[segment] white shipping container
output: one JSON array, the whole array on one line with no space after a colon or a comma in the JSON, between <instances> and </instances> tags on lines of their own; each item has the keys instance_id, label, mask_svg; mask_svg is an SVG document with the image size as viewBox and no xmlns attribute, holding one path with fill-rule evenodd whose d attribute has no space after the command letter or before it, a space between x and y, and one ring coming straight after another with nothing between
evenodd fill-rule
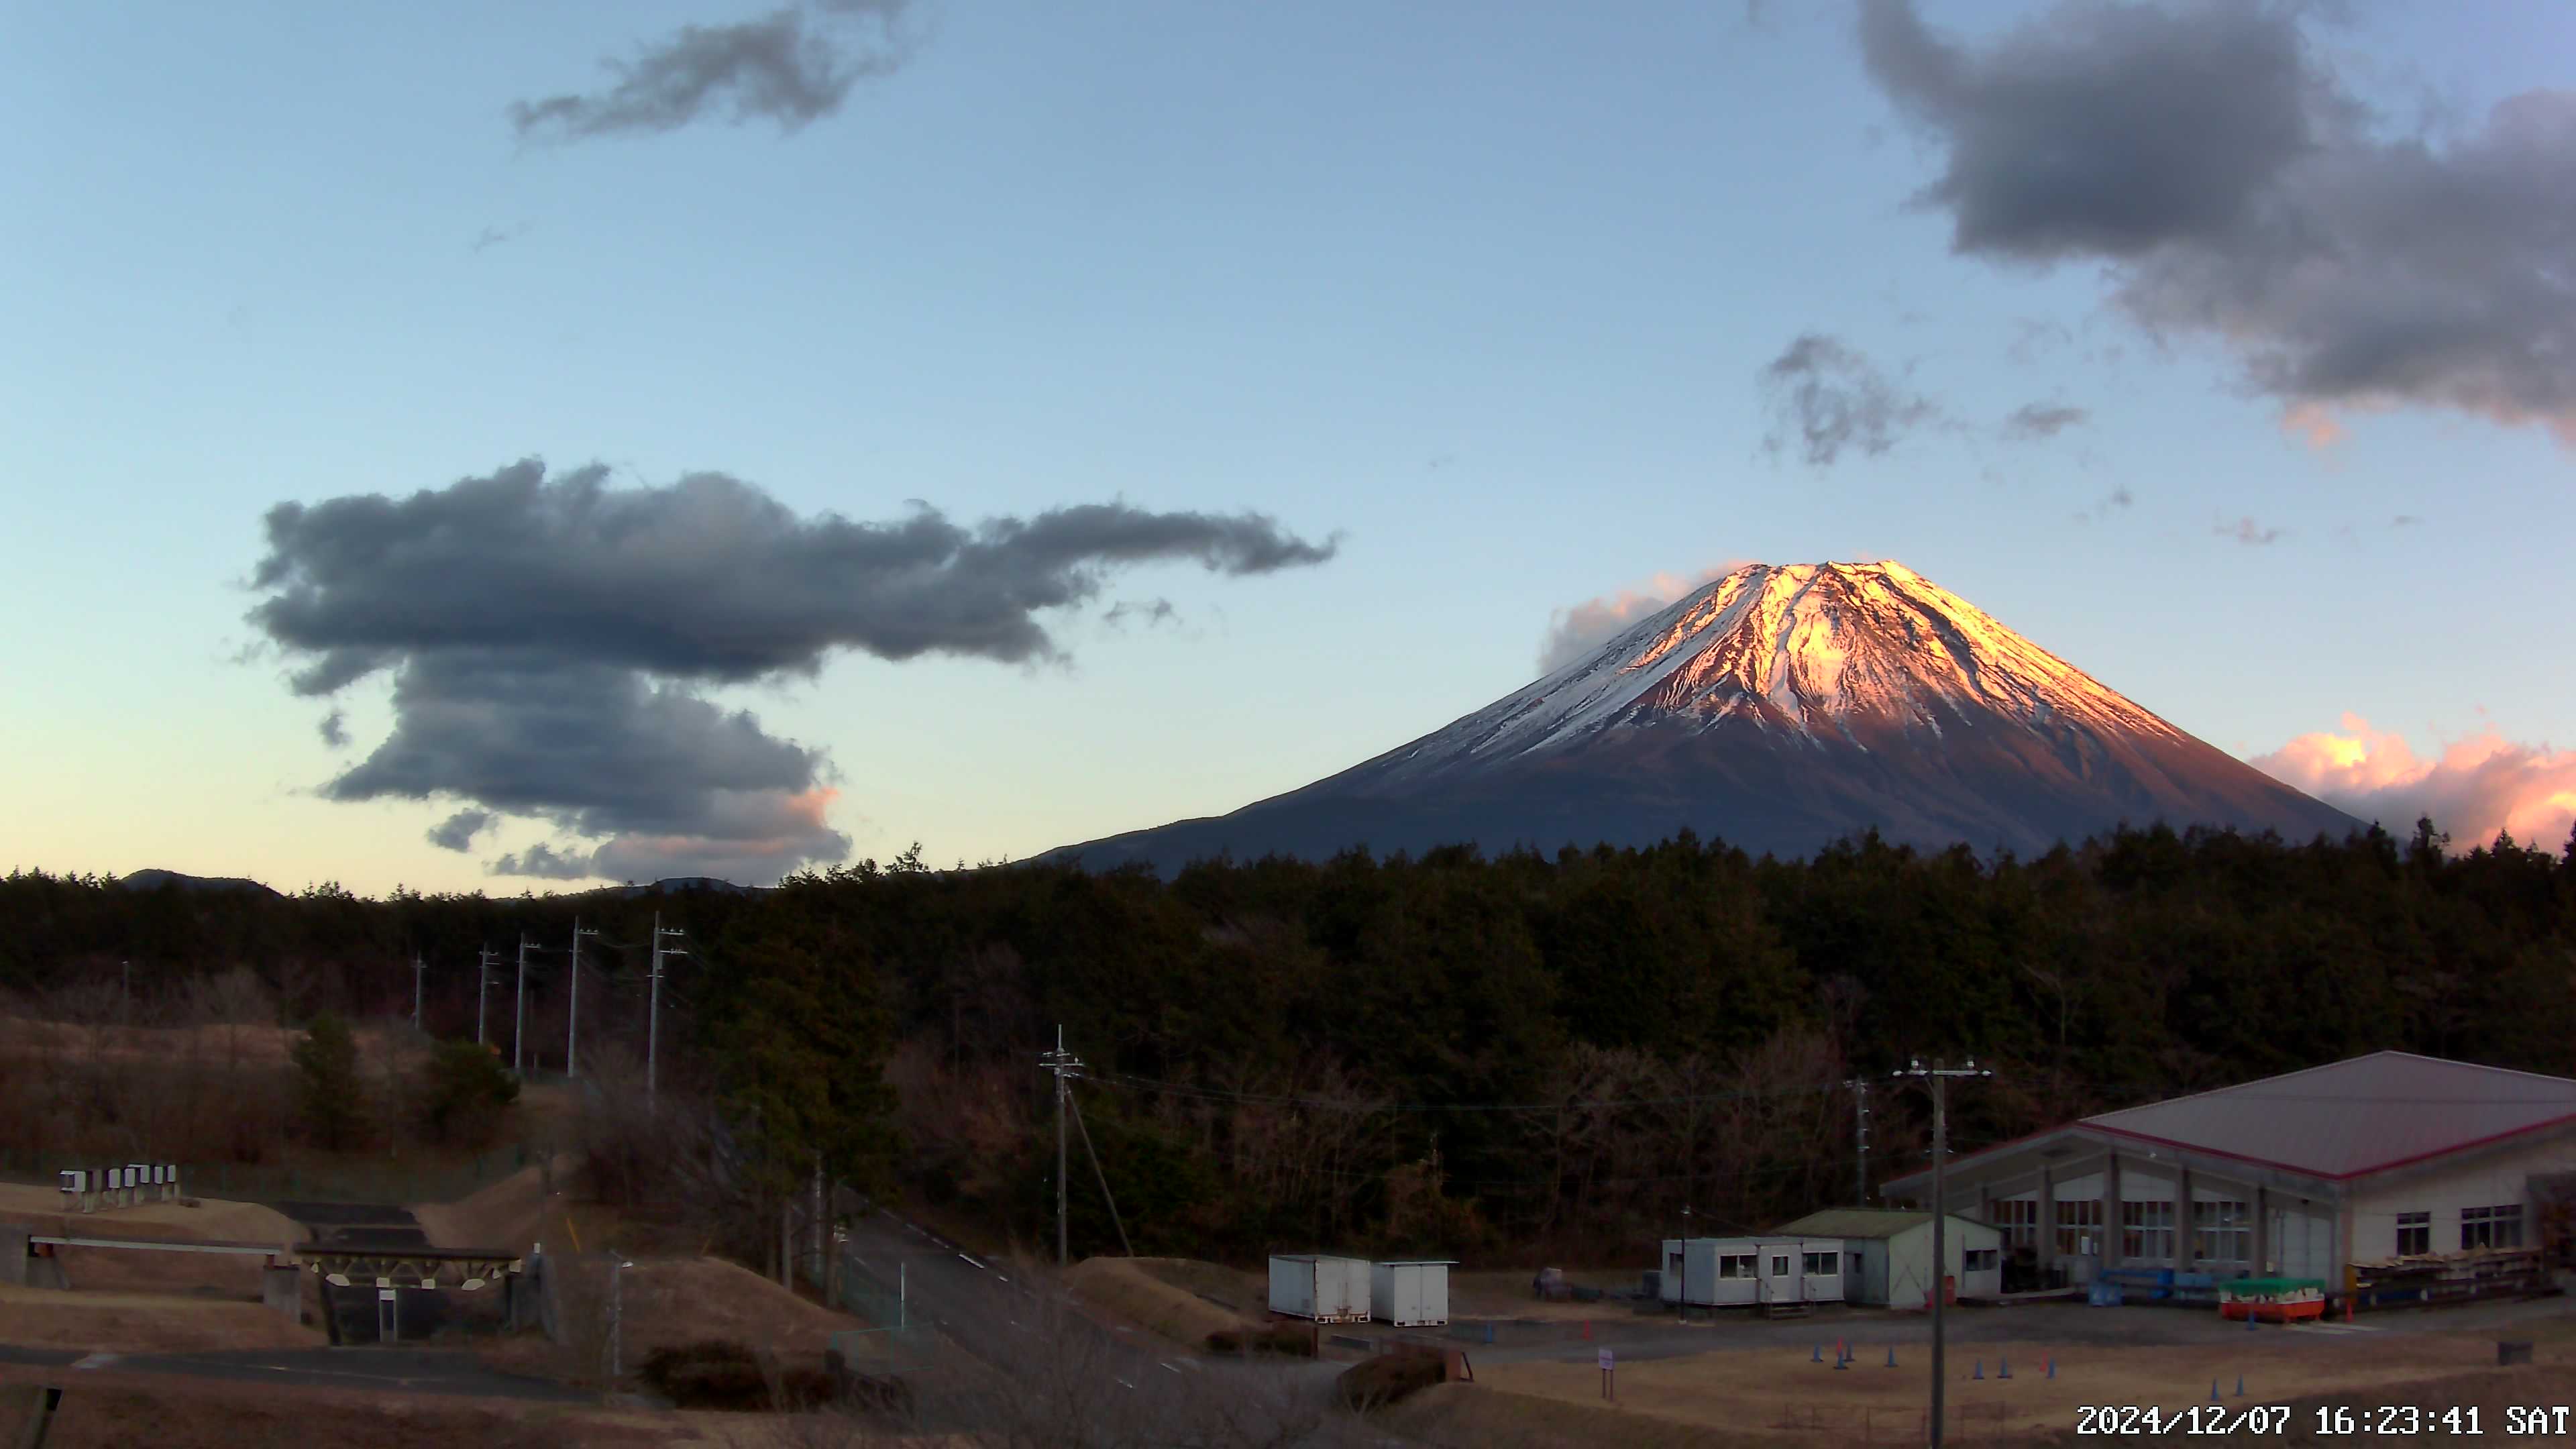
<instances>
[{"instance_id":1,"label":"white shipping container","mask_svg":"<svg viewBox=\"0 0 2576 1449\"><path fill-rule=\"evenodd\" d=\"M1270 1260L1270 1308L1274 1313L1326 1323L1365 1322L1370 1316L1370 1266L1366 1260L1318 1255L1273 1255Z\"/></svg>"},{"instance_id":2,"label":"white shipping container","mask_svg":"<svg viewBox=\"0 0 2576 1449\"><path fill-rule=\"evenodd\" d=\"M1404 1260L1375 1263L1371 1269L1370 1316L1397 1327L1438 1326L1448 1323L1448 1272L1455 1260Z\"/></svg>"}]
</instances>

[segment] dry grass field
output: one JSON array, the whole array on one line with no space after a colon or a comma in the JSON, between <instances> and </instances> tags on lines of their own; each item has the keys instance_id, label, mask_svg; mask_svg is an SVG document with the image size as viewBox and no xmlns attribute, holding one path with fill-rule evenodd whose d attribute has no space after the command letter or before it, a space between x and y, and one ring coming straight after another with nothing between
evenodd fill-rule
<instances>
[{"instance_id":1,"label":"dry grass field","mask_svg":"<svg viewBox=\"0 0 2576 1449\"><path fill-rule=\"evenodd\" d=\"M705 1449L853 1449L860 1443L875 1449L973 1449L946 1436L843 1438L834 1425L819 1426L775 1415L642 1411L533 1405L430 1394L403 1395L322 1389L284 1392L253 1386L120 1373L112 1369L79 1374L55 1415L46 1449L259 1449L282 1444L320 1444L385 1449L640 1449L679 1444ZM24 1394L31 1385L64 1382L62 1372L0 1366L0 1443L14 1443L25 1414Z\"/></svg>"},{"instance_id":2,"label":"dry grass field","mask_svg":"<svg viewBox=\"0 0 2576 1449\"><path fill-rule=\"evenodd\" d=\"M325 1336L255 1302L143 1293L77 1292L0 1285L0 1341L21 1345L123 1352L190 1352L231 1349L320 1347Z\"/></svg>"},{"instance_id":3,"label":"dry grass field","mask_svg":"<svg viewBox=\"0 0 2576 1449\"><path fill-rule=\"evenodd\" d=\"M1088 1308L1140 1327L1184 1347L1204 1351L1209 1333L1238 1327L1267 1315L1260 1296L1252 1312L1234 1313L1198 1295L1201 1284L1237 1302L1244 1293L1243 1276L1216 1265L1181 1259L1089 1258L1071 1267L1066 1280L1074 1296Z\"/></svg>"},{"instance_id":4,"label":"dry grass field","mask_svg":"<svg viewBox=\"0 0 2576 1449\"><path fill-rule=\"evenodd\" d=\"M2469 1372L2494 1363L2493 1336L2355 1334L2332 1343L2263 1341L2243 1346L2068 1347L2035 1342L1955 1349L1948 1361L1948 1400L1961 1421L1979 1432L2031 1433L2073 1427L2082 1406L2155 1404L2177 1411L2208 1402L2215 1382L2226 1404L2238 1407ZM1688 1426L1754 1433L1776 1430L1791 1437L1842 1436L1849 1442L1915 1442L1926 1397L1927 1349L1899 1350L1899 1368L1885 1368L1884 1350L1844 1371L1810 1361L1810 1345L1725 1350L1624 1365L1616 1371L1616 1405L1602 1406L1600 1374L1591 1363L1535 1362L1478 1367L1478 1382L1495 1390ZM2246 1397L2234 1394L2241 1375ZM2007 1361L2013 1377L1998 1376Z\"/></svg>"},{"instance_id":5,"label":"dry grass field","mask_svg":"<svg viewBox=\"0 0 2576 1449\"><path fill-rule=\"evenodd\" d=\"M2319 1432L2318 1406L2477 1405L2485 1434L2507 1436L2511 1407L2576 1402L2576 1317L2496 1329L2427 1332L2412 1324L2376 1333L2271 1339L2246 1345L2087 1347L2032 1343L1972 1346L1949 1360L1949 1400L1952 1443L2095 1443L2075 1430L2086 1406L2154 1404L2175 1412L2209 1404L2213 1381L2229 1411L2260 1405L2289 1406L2288 1422L2237 1437L2273 1444L2347 1443L2351 1437ZM1922 1443L1926 1396L1926 1350L1899 1348L1899 1368L1886 1369L1883 1347L1844 1371L1809 1361L1811 1346L1717 1350L1671 1359L1631 1361L1616 1372L1616 1402L1603 1402L1599 1368L1590 1362L1479 1363L1474 1384L1445 1386L1392 1409L1381 1420L1389 1429L1454 1449L1549 1449L1558 1445L1617 1443L1624 1449ZM2506 1370L2493 1367L2499 1336L2533 1340L2535 1363ZM1999 1359L2010 1359L2012 1378L1999 1378Z\"/></svg>"}]
</instances>

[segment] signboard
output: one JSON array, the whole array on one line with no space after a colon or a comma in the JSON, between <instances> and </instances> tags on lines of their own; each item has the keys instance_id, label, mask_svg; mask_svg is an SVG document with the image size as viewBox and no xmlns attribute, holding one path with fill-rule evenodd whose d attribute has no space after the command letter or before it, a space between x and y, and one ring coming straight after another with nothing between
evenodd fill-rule
<instances>
[{"instance_id":1,"label":"signboard","mask_svg":"<svg viewBox=\"0 0 2576 1449\"><path fill-rule=\"evenodd\" d=\"M1602 1348L1598 1354L1598 1366L1604 1371L1609 1371L1613 1369L1613 1351L1607 1348Z\"/></svg>"}]
</instances>

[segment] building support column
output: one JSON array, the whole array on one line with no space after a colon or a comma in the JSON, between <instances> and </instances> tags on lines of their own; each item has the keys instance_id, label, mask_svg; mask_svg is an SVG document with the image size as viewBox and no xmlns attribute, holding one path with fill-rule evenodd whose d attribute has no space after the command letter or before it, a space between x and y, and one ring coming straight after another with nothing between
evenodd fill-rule
<instances>
[{"instance_id":1,"label":"building support column","mask_svg":"<svg viewBox=\"0 0 2576 1449\"><path fill-rule=\"evenodd\" d=\"M2193 1177L2189 1167L2177 1163L2175 1174L2175 1267L2178 1272L2194 1271L2196 1256Z\"/></svg>"},{"instance_id":2,"label":"building support column","mask_svg":"<svg viewBox=\"0 0 2576 1449\"><path fill-rule=\"evenodd\" d=\"M2251 1227L2251 1271L2256 1276L2268 1277L2276 1275L2271 1260L2270 1196L2267 1189L2258 1185L2254 1188L2251 1206L2253 1221Z\"/></svg>"},{"instance_id":3,"label":"building support column","mask_svg":"<svg viewBox=\"0 0 2576 1449\"><path fill-rule=\"evenodd\" d=\"M2035 1248L2037 1265L2043 1273L2057 1266L2057 1230L2053 1168L2044 1163L2041 1167L2036 1207Z\"/></svg>"},{"instance_id":4,"label":"building support column","mask_svg":"<svg viewBox=\"0 0 2576 1449\"><path fill-rule=\"evenodd\" d=\"M2101 1200L2101 1232L2100 1257L2104 1268L2120 1267L2125 1260L2123 1240L2121 1171L2119 1155L2115 1152L2106 1155L2103 1170Z\"/></svg>"}]
</instances>

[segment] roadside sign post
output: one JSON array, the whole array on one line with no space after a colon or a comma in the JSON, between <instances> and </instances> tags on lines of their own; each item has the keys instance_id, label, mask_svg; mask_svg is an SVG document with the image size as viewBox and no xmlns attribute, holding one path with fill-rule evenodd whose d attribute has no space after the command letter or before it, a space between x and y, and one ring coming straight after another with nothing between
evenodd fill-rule
<instances>
[{"instance_id":1,"label":"roadside sign post","mask_svg":"<svg viewBox=\"0 0 2576 1449\"><path fill-rule=\"evenodd\" d=\"M1604 1347L1598 1354L1598 1363L1602 1378L1603 1400L1615 1402L1614 1365L1613 1350Z\"/></svg>"}]
</instances>

